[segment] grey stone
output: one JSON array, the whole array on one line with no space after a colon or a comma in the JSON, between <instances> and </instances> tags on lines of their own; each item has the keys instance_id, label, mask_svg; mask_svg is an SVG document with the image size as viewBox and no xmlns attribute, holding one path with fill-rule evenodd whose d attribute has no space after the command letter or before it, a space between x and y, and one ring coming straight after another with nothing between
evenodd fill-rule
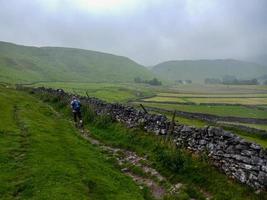
<instances>
[{"instance_id":1,"label":"grey stone","mask_svg":"<svg viewBox=\"0 0 267 200\"><path fill-rule=\"evenodd\" d=\"M241 153L241 155L250 156L254 154L254 152L249 150L242 150Z\"/></svg>"},{"instance_id":2,"label":"grey stone","mask_svg":"<svg viewBox=\"0 0 267 200\"><path fill-rule=\"evenodd\" d=\"M251 148L256 150L260 150L262 148L260 146L254 143L253 142L250 146Z\"/></svg>"},{"instance_id":3,"label":"grey stone","mask_svg":"<svg viewBox=\"0 0 267 200\"><path fill-rule=\"evenodd\" d=\"M247 146L239 144L235 146L235 149L239 150L243 150L247 149Z\"/></svg>"},{"instance_id":4,"label":"grey stone","mask_svg":"<svg viewBox=\"0 0 267 200\"><path fill-rule=\"evenodd\" d=\"M261 166L261 169L262 171L267 173L267 165L263 165L265 166Z\"/></svg>"},{"instance_id":5,"label":"grey stone","mask_svg":"<svg viewBox=\"0 0 267 200\"><path fill-rule=\"evenodd\" d=\"M257 157L253 156L251 158L251 163L254 165L262 165L264 161L261 159Z\"/></svg>"},{"instance_id":6,"label":"grey stone","mask_svg":"<svg viewBox=\"0 0 267 200\"><path fill-rule=\"evenodd\" d=\"M267 173L263 172L260 171L258 177L259 182L265 186L267 186Z\"/></svg>"},{"instance_id":7,"label":"grey stone","mask_svg":"<svg viewBox=\"0 0 267 200\"><path fill-rule=\"evenodd\" d=\"M244 163L250 163L250 159L247 157L236 154L231 156L233 157L231 158L237 159L235 160L242 161Z\"/></svg>"},{"instance_id":8,"label":"grey stone","mask_svg":"<svg viewBox=\"0 0 267 200\"><path fill-rule=\"evenodd\" d=\"M188 126L183 126L182 130L180 131L183 132L191 132L193 130Z\"/></svg>"},{"instance_id":9,"label":"grey stone","mask_svg":"<svg viewBox=\"0 0 267 200\"><path fill-rule=\"evenodd\" d=\"M201 145L206 145L207 143L207 141L205 140L200 140L199 143Z\"/></svg>"},{"instance_id":10,"label":"grey stone","mask_svg":"<svg viewBox=\"0 0 267 200\"><path fill-rule=\"evenodd\" d=\"M239 164L240 167L245 169L248 170L252 169L254 167L252 165L246 164L240 163L242 164Z\"/></svg>"},{"instance_id":11,"label":"grey stone","mask_svg":"<svg viewBox=\"0 0 267 200\"><path fill-rule=\"evenodd\" d=\"M237 178L240 182L245 183L247 179L245 172L241 169L238 170L232 175Z\"/></svg>"}]
</instances>

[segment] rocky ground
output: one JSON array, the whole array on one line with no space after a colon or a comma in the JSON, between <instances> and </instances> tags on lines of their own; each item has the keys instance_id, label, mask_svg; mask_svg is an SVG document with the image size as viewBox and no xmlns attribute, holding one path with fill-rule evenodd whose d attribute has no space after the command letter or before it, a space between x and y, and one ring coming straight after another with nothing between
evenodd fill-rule
<instances>
[{"instance_id":1,"label":"rocky ground","mask_svg":"<svg viewBox=\"0 0 267 200\"><path fill-rule=\"evenodd\" d=\"M162 175L155 169L153 168L152 164L145 156L143 157L136 154L135 152L119 148L112 147L105 144L93 138L88 130L84 129L79 131L82 137L99 148L107 155L107 159L112 159L116 161L116 163L122 172L123 173L132 178L134 182L139 185L140 189L144 189L144 187L148 188L152 195L156 199L162 199L167 196L179 196L179 193L183 187L183 183L177 182L179 183L172 184ZM203 192L203 196L205 196L207 200L211 198L210 194Z\"/></svg>"}]
</instances>

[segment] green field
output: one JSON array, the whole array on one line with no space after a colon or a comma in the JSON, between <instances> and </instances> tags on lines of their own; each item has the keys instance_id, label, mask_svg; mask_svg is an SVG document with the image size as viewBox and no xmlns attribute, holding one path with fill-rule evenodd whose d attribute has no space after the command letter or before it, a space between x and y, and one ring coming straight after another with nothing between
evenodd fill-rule
<instances>
[{"instance_id":1,"label":"green field","mask_svg":"<svg viewBox=\"0 0 267 200\"><path fill-rule=\"evenodd\" d=\"M214 105L216 106L204 105L179 105L173 104L153 103L144 103L146 102L142 103L146 106L150 107L161 108L171 110L176 110L188 112L197 113L202 113L215 115L222 116L244 117L249 118L253 118L266 119L267 117L267 112L265 111L239 106L220 106Z\"/></svg>"},{"instance_id":2,"label":"green field","mask_svg":"<svg viewBox=\"0 0 267 200\"><path fill-rule=\"evenodd\" d=\"M168 96L170 97L164 96L158 96L154 97L145 99L145 101L165 102L185 103L202 104L228 104L253 105L266 105L267 103L267 97L246 97L248 96L240 97L226 97L228 98L220 97L213 97L209 96L204 98L202 97L185 97L187 96L181 97L174 97Z\"/></svg>"},{"instance_id":3,"label":"green field","mask_svg":"<svg viewBox=\"0 0 267 200\"><path fill-rule=\"evenodd\" d=\"M105 199L144 199L142 191L135 184L132 180L121 173L112 163L108 162L100 151L78 136L77 132L73 127L70 122L47 105L27 94L0 87L0 122L0 198L3 199Z\"/></svg>"},{"instance_id":4,"label":"green field","mask_svg":"<svg viewBox=\"0 0 267 200\"><path fill-rule=\"evenodd\" d=\"M267 98L267 94L257 94L251 93L253 94L248 93L240 94L214 94L206 93L208 94L198 93L176 93L160 92L162 93L158 93L157 96L162 97L177 97L198 98L204 97L205 98Z\"/></svg>"}]
</instances>

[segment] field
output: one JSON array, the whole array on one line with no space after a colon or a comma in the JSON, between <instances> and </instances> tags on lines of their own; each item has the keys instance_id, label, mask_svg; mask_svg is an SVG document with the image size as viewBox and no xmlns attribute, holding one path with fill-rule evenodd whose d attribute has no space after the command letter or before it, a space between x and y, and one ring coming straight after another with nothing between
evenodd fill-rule
<instances>
[{"instance_id":1,"label":"field","mask_svg":"<svg viewBox=\"0 0 267 200\"><path fill-rule=\"evenodd\" d=\"M202 104L230 104L235 105L233 104L250 105L267 105L267 96L260 97L240 96L230 97L226 95L221 97L216 96L214 97L209 95L204 97L200 96L188 97L189 96L180 97L166 96L162 96L158 95L155 97L145 99L145 101L162 102L182 103Z\"/></svg>"},{"instance_id":2,"label":"field","mask_svg":"<svg viewBox=\"0 0 267 200\"><path fill-rule=\"evenodd\" d=\"M228 117L226 116L241 117L253 118L266 119L267 115L266 111L240 106L235 106L231 105L227 106L215 105L192 105L172 104L166 104L165 102L153 103L146 103L144 100L143 104L147 106L152 107L161 108L171 110L176 110L194 113L202 113L223 116Z\"/></svg>"}]
</instances>

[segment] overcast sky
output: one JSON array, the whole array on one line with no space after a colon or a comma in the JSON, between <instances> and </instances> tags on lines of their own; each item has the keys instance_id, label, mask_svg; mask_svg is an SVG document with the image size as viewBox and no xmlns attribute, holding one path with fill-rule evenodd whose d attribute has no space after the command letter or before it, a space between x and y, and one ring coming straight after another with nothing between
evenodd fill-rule
<instances>
[{"instance_id":1,"label":"overcast sky","mask_svg":"<svg viewBox=\"0 0 267 200\"><path fill-rule=\"evenodd\" d=\"M0 40L26 45L43 46L56 46L75 47L112 53L129 57L144 65L152 65L163 61L176 59L227 58L244 58L267 53L267 0L0 0Z\"/></svg>"}]
</instances>

